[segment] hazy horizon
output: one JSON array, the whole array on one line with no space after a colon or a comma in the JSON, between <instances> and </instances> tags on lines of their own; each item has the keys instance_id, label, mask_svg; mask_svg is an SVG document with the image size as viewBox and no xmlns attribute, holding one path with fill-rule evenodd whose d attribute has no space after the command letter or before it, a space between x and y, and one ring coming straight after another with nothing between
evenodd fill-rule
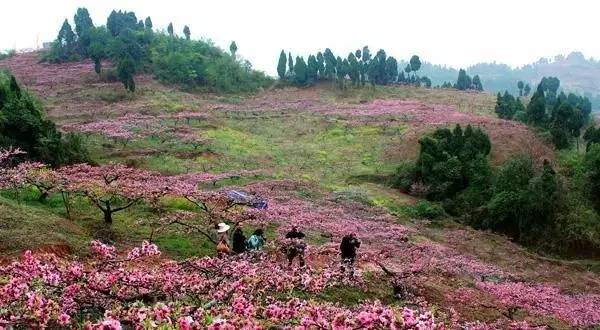
<instances>
[{"instance_id":1,"label":"hazy horizon","mask_svg":"<svg viewBox=\"0 0 600 330\"><path fill-rule=\"evenodd\" d=\"M540 3L509 1L482 3L478 1L421 1L411 8L411 3L381 1L375 6L363 1L335 1L321 2L312 0L299 2L265 1L254 3L223 0L218 3L189 4L180 0L174 0L167 3L153 3L129 0L36 2L27 0L7 5L0 14L0 27L4 32L0 37L0 50L35 48L55 38L62 22L67 17L71 23L77 7L87 7L95 25L104 25L111 9L134 11L139 19L151 16L155 29L164 29L172 21L179 36L184 25L189 25L193 38L211 39L219 47L227 49L233 39L239 47L238 54L251 62L255 68L274 75L279 52L283 49L295 55L306 56L329 47L336 54L344 56L349 52L366 45L374 52L381 48L401 61L416 53L423 61L459 68L483 62L496 62L518 67L558 55L566 55L574 51L580 51L588 58L600 58L600 44L595 42L592 34L600 25L594 18L598 4L578 0L570 1L568 7L562 1L547 1ZM549 22L556 22L558 28L548 31Z\"/></svg>"}]
</instances>

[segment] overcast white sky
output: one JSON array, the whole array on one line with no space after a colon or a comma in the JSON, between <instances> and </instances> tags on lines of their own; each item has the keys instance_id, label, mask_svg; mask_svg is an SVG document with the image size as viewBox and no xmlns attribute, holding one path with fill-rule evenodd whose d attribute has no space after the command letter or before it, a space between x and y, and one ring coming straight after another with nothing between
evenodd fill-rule
<instances>
[{"instance_id":1,"label":"overcast white sky","mask_svg":"<svg viewBox=\"0 0 600 330\"><path fill-rule=\"evenodd\" d=\"M206 1L158 0L52 0L42 1L18 0L2 3L0 11L0 49L20 48L35 48L37 44L54 39L63 20L68 17L71 22L77 7L87 7L96 25L106 24L106 18L112 9L133 10L140 19L151 15L155 28L165 29L169 22L173 22L176 32L188 24L194 38L209 38L225 50L233 39L237 42L239 54L252 62L255 68L274 74L279 53L282 48L296 55L305 55L329 47L337 54L343 55L367 44L373 53L380 48L399 59L405 59L416 53L425 61L459 67L485 61L495 61L517 66L535 61L541 57L551 57L576 50L581 51L588 57L600 58L600 10L600 2L592 0L544 1L510 0L431 0L409 1L365 0L357 1L307 0L241 1L225 0Z\"/></svg>"}]
</instances>

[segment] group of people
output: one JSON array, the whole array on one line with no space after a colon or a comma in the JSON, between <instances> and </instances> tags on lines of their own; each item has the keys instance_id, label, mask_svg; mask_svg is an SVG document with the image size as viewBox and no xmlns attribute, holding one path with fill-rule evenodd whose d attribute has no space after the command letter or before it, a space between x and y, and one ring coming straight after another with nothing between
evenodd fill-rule
<instances>
[{"instance_id":1,"label":"group of people","mask_svg":"<svg viewBox=\"0 0 600 330\"><path fill-rule=\"evenodd\" d=\"M266 242L266 238L264 236L264 230L260 228L256 229L250 237L246 239L240 223L236 224L230 239L229 231L230 226L224 223L219 223L217 227L217 233L218 237L217 250L218 254L222 255L235 254L239 254L250 251L258 251L262 249Z\"/></svg>"},{"instance_id":2,"label":"group of people","mask_svg":"<svg viewBox=\"0 0 600 330\"><path fill-rule=\"evenodd\" d=\"M251 251L260 251L266 243L263 229L257 228L249 238L246 238L240 224L236 224L230 238L229 232L230 226L224 223L219 223L217 227L218 240L217 251L219 255L239 254ZM307 236L294 225L291 230L285 234L286 243L283 247L283 251L287 257L288 263L288 267L292 267L294 259L298 259L300 267L305 267L305 262L304 255L307 245L304 239ZM347 270L353 275L354 264L357 254L357 250L361 244L355 234L351 233L343 237L340 245L341 263L341 269L343 272Z\"/></svg>"}]
</instances>

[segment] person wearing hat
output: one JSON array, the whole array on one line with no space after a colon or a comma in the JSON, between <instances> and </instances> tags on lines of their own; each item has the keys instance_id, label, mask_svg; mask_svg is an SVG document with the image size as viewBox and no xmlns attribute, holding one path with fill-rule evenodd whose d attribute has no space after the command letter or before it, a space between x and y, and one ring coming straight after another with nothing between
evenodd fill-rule
<instances>
[{"instance_id":1,"label":"person wearing hat","mask_svg":"<svg viewBox=\"0 0 600 330\"><path fill-rule=\"evenodd\" d=\"M228 231L230 228L230 226L222 222L217 225L217 231L218 243L216 248L218 254L223 255L229 254L231 251L229 243L228 235Z\"/></svg>"}]
</instances>

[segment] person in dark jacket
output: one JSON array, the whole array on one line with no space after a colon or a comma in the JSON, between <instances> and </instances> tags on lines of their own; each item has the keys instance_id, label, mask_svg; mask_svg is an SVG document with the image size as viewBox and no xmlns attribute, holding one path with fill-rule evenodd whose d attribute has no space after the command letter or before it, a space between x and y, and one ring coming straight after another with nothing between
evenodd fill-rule
<instances>
[{"instance_id":1,"label":"person in dark jacket","mask_svg":"<svg viewBox=\"0 0 600 330\"><path fill-rule=\"evenodd\" d=\"M288 267L291 267L294 259L298 256L300 267L305 267L304 252L306 247L306 243L303 240L305 236L304 232L299 231L295 225L290 232L288 232L285 237L290 241L286 249L286 254L288 261Z\"/></svg>"},{"instance_id":2,"label":"person in dark jacket","mask_svg":"<svg viewBox=\"0 0 600 330\"><path fill-rule=\"evenodd\" d=\"M342 272L347 268L349 269L351 275L353 275L353 268L357 252L356 251L360 246L361 242L357 239L354 233L344 236L340 245L341 256L342 266Z\"/></svg>"},{"instance_id":3,"label":"person in dark jacket","mask_svg":"<svg viewBox=\"0 0 600 330\"><path fill-rule=\"evenodd\" d=\"M246 252L246 238L243 232L242 228L240 224L237 224L234 231L232 235L232 244L233 252L237 254L243 253Z\"/></svg>"}]
</instances>

